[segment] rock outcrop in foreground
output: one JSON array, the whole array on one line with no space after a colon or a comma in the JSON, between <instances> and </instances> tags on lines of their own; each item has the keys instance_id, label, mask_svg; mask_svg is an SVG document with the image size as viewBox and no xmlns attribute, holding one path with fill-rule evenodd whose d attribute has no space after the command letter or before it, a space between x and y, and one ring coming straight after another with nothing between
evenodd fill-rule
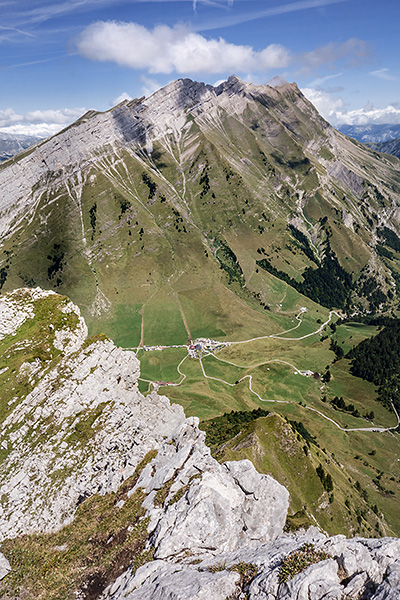
<instances>
[{"instance_id":1,"label":"rock outcrop in foreground","mask_svg":"<svg viewBox=\"0 0 400 600\"><path fill-rule=\"evenodd\" d=\"M8 454L1 464L0 494L7 499L0 512L0 530L2 538L39 530L50 531L70 522L79 503L96 493L104 494L117 490L123 481L132 475L136 467L149 450L158 449L158 455L142 473L137 486L146 490L145 506L151 517L150 527L157 556L164 558L193 549L219 552L233 550L247 543L252 545L275 537L281 533L286 517L289 493L270 476L258 474L250 461L220 464L211 457L196 418L185 419L181 406L170 404L167 398L152 393L145 398L138 390L139 362L134 354L117 348L107 339L86 340L86 328L76 306L56 294L37 290L16 290L0 299L0 311L10 324L3 323L3 343L15 339L8 347L9 359L18 362L18 356L28 354L31 346L35 355L38 340L19 339L23 329L30 325L42 328L40 345L46 347L47 360L36 357L21 364L15 373L2 372L6 384L12 378L28 392L12 399L9 412L0 427L1 444ZM168 484L167 502L178 490L187 485L192 477L193 481L183 500L164 510L154 507L154 494ZM54 322L41 323L41 315L50 302Z\"/></svg>"},{"instance_id":2,"label":"rock outcrop in foreground","mask_svg":"<svg viewBox=\"0 0 400 600\"><path fill-rule=\"evenodd\" d=\"M101 600L209 600L243 599L256 600L342 600L346 599L397 600L400 596L400 564L399 560L400 540L391 538L377 539L356 538L348 540L343 536L328 538L315 530L300 536L281 536L272 542L262 544L255 548L244 547L234 552L220 554L217 559L208 557L199 562L193 557L182 562L159 560L153 561L139 568L134 575L129 569L104 593ZM296 553L305 544L312 544L315 548L326 552L330 557L306 568L285 582L280 581L282 563L290 553Z\"/></svg>"},{"instance_id":3,"label":"rock outcrop in foreground","mask_svg":"<svg viewBox=\"0 0 400 600\"><path fill-rule=\"evenodd\" d=\"M0 386L10 400L3 407L0 444L2 450L0 528L1 540L35 532L52 532L73 521L77 508L95 494L106 496L124 488L124 492L114 504L115 518L127 503L139 493L143 512L141 517L147 525L146 545L154 559L137 569L131 563L118 577L103 579L97 595L81 586L74 596L79 598L171 600L245 598L253 600L338 600L342 598L388 600L400 597L400 539L346 539L342 536L327 538L315 529L297 537L283 534L288 506L288 491L272 478L258 473L249 460L220 464L211 457L196 418L185 418L182 408L154 393L145 397L138 391L139 363L134 354L117 348L106 338L86 339L86 327L76 306L54 293L36 289L16 291L0 298L2 363L0 367ZM6 551L0 562L1 586L6 585L10 568L18 568ZM299 569L290 562L296 554L305 557ZM56 552L67 552L68 545L55 548Z\"/></svg>"}]
</instances>

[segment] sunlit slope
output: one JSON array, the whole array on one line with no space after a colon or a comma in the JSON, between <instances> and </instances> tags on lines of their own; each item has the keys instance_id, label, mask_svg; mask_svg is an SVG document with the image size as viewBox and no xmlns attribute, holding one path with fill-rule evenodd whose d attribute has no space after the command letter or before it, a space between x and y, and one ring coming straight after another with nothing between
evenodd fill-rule
<instances>
[{"instance_id":1,"label":"sunlit slope","mask_svg":"<svg viewBox=\"0 0 400 600\"><path fill-rule=\"evenodd\" d=\"M81 306L92 331L104 331L122 345L181 343L195 336L231 337L245 326L248 336L267 328L280 303L273 289L287 277L282 296L296 284L299 292L326 306L375 310L394 305L400 252L397 241L400 176L394 160L369 151L332 129L292 83L277 87L248 85L233 77L216 88L187 80L178 80L147 99L123 103L107 113L88 112L78 122L30 152L0 168L0 227L2 234L0 282L4 290L23 285L39 285L65 293ZM331 259L339 267L347 297L320 296L319 288L335 289L337 275L326 268ZM301 287L306 269L318 272L318 283Z\"/></svg>"},{"instance_id":2,"label":"sunlit slope","mask_svg":"<svg viewBox=\"0 0 400 600\"><path fill-rule=\"evenodd\" d=\"M350 441L347 434L339 433L329 436L336 442L334 446L327 444L326 432L316 431L313 421L292 411L283 418L272 411L267 417L258 417L256 412L249 423L243 422L230 432L228 422L240 421L240 414L250 419L253 413L239 413L238 418L233 413L204 422L201 426L207 431L207 442L211 444L213 455L220 461L250 459L259 471L270 474L286 486L290 493L290 505L287 529L292 530L317 524L331 534L375 536L398 534L398 519L395 514L397 482L390 479L391 469L386 472L388 457L394 446L393 441L384 437L365 440L365 433L354 434ZM367 442L371 448L370 455L363 460L360 454L352 454ZM380 491L373 481L380 472L379 479L385 492ZM376 465L386 468L382 472ZM218 442L218 432L222 435Z\"/></svg>"}]
</instances>

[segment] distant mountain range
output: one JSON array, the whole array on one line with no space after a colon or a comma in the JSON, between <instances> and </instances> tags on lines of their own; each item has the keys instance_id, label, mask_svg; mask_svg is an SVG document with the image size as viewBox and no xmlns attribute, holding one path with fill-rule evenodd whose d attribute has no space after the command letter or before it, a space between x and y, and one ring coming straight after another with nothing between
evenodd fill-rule
<instances>
[{"instance_id":1,"label":"distant mountain range","mask_svg":"<svg viewBox=\"0 0 400 600\"><path fill-rule=\"evenodd\" d=\"M400 137L386 142L370 143L366 144L372 149L381 152L393 155L400 159Z\"/></svg>"},{"instance_id":2,"label":"distant mountain range","mask_svg":"<svg viewBox=\"0 0 400 600\"><path fill-rule=\"evenodd\" d=\"M9 134L0 132L0 162L4 161L21 152L31 146L39 142L41 138L34 136L23 135L15 134Z\"/></svg>"},{"instance_id":3,"label":"distant mountain range","mask_svg":"<svg viewBox=\"0 0 400 600\"><path fill-rule=\"evenodd\" d=\"M389 141L400 137L400 124L377 124L355 125L348 125L344 124L338 126L339 131L363 143L376 143Z\"/></svg>"}]
</instances>

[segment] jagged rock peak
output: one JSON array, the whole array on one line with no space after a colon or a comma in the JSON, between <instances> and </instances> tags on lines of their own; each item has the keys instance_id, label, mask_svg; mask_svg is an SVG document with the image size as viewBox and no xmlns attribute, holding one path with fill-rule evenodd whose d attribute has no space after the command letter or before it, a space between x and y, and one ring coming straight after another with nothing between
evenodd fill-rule
<instances>
[{"instance_id":1,"label":"jagged rock peak","mask_svg":"<svg viewBox=\"0 0 400 600\"><path fill-rule=\"evenodd\" d=\"M267 83L259 85L244 81L233 73L227 80L222 82L215 86L195 81L189 78L179 79L169 84L155 92L145 100L146 104L151 105L160 101L165 102L167 98L174 99L178 106L186 108L206 98L215 97L225 93L229 95L240 95L254 92L271 94L276 95L275 89L280 88L281 93L288 90L299 91L296 83L289 83L281 77L277 76Z\"/></svg>"},{"instance_id":2,"label":"jagged rock peak","mask_svg":"<svg viewBox=\"0 0 400 600\"><path fill-rule=\"evenodd\" d=\"M231 75L226 81L224 81L214 88L217 95L218 95L224 92L239 93L246 89L248 83L243 81L239 77L235 75Z\"/></svg>"},{"instance_id":3,"label":"jagged rock peak","mask_svg":"<svg viewBox=\"0 0 400 600\"><path fill-rule=\"evenodd\" d=\"M181 78L170 83L164 87L158 90L145 100L145 104L151 106L161 102L167 109L171 101L175 103L177 107L186 108L198 102L206 95L213 94L214 88L210 85L192 80L188 78Z\"/></svg>"}]
</instances>

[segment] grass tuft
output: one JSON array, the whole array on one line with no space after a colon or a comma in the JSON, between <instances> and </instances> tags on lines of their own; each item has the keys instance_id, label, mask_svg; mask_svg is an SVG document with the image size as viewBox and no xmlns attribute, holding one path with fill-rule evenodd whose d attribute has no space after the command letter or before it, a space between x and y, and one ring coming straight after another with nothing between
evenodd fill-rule
<instances>
[{"instance_id":1,"label":"grass tuft","mask_svg":"<svg viewBox=\"0 0 400 600\"><path fill-rule=\"evenodd\" d=\"M297 574L302 572L311 565L330 558L330 557L325 551L318 549L312 544L306 543L299 549L291 553L286 557L283 560L281 564L279 576L279 582L282 583L287 581L292 578Z\"/></svg>"}]
</instances>

